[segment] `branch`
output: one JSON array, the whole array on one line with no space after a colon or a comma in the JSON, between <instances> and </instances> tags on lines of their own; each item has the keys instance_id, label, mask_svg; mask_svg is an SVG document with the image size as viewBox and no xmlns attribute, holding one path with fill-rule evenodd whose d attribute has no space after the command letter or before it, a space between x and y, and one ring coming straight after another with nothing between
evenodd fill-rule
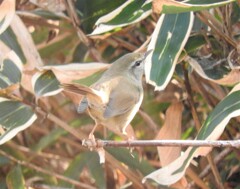
<instances>
[{"instance_id":1,"label":"branch","mask_svg":"<svg viewBox=\"0 0 240 189\"><path fill-rule=\"evenodd\" d=\"M92 141L91 139L87 139L82 141L82 145L89 148L93 148L110 147L137 147L156 146L188 146L207 147L229 147L240 148L240 140L220 140L216 141L210 140L141 140L121 141L101 140Z\"/></svg>"}]
</instances>

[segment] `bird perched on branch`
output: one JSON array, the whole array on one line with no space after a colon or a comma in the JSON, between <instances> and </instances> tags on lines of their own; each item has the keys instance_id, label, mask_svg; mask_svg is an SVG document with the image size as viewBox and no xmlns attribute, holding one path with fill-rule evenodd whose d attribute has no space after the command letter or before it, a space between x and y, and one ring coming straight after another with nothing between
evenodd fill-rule
<instances>
[{"instance_id":1,"label":"bird perched on branch","mask_svg":"<svg viewBox=\"0 0 240 189\"><path fill-rule=\"evenodd\" d=\"M142 78L144 70L144 63L146 58L151 52L151 50L144 53L130 53L123 56L114 62L109 69L105 71L101 78L95 83L89 87L78 84L61 84L62 88L67 91L83 95L84 97L80 103L78 107L78 112L82 112L86 110L89 114L95 121L95 125L89 136L90 138L94 138L93 134L95 129L98 125L102 125L106 127L116 133L122 135L122 134L126 135L126 129L135 115L139 109L143 99L143 95Z\"/></svg>"}]
</instances>

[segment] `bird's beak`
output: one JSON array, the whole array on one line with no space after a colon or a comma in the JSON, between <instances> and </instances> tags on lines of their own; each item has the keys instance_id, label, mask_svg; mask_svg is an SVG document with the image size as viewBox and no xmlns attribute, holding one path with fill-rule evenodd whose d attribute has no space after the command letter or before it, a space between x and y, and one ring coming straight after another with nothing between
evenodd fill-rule
<instances>
[{"instance_id":1,"label":"bird's beak","mask_svg":"<svg viewBox=\"0 0 240 189\"><path fill-rule=\"evenodd\" d=\"M149 54L154 50L152 49L150 50L149 50L144 53L144 59L146 59Z\"/></svg>"}]
</instances>

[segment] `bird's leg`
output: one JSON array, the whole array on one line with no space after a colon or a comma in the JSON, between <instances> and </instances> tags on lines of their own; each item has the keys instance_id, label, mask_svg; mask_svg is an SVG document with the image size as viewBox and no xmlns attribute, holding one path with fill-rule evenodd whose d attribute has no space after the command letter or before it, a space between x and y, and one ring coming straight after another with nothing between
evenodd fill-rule
<instances>
[{"instance_id":1,"label":"bird's leg","mask_svg":"<svg viewBox=\"0 0 240 189\"><path fill-rule=\"evenodd\" d=\"M91 151L96 148L97 144L94 134L94 132L96 128L98 125L96 122L92 130L89 135L88 139L84 139L82 142L82 145L88 147L90 150Z\"/></svg>"},{"instance_id":2,"label":"bird's leg","mask_svg":"<svg viewBox=\"0 0 240 189\"><path fill-rule=\"evenodd\" d=\"M123 128L122 130L122 134L126 137L124 137L127 141L128 143L132 143L130 142L136 139L134 131L131 125L129 124L128 126ZM131 147L129 144L129 150L132 157L134 157L133 152L133 151L135 148L136 147Z\"/></svg>"},{"instance_id":3,"label":"bird's leg","mask_svg":"<svg viewBox=\"0 0 240 189\"><path fill-rule=\"evenodd\" d=\"M95 142L96 138L95 140L94 132L98 125L96 122L92 130L89 135L89 139Z\"/></svg>"}]
</instances>

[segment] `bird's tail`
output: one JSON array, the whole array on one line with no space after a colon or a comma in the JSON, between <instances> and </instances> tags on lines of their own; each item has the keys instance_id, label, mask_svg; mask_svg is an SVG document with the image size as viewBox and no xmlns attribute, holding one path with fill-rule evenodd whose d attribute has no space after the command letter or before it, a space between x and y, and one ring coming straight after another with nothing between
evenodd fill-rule
<instances>
[{"instance_id":1,"label":"bird's tail","mask_svg":"<svg viewBox=\"0 0 240 189\"><path fill-rule=\"evenodd\" d=\"M86 86L78 84L69 84L63 83L59 85L61 86L60 87L64 89L66 91L71 92L77 94L83 95L87 97L87 99L89 99L93 102L100 102L98 103L102 102L102 98L101 97L98 93L99 93L98 91Z\"/></svg>"},{"instance_id":2,"label":"bird's tail","mask_svg":"<svg viewBox=\"0 0 240 189\"><path fill-rule=\"evenodd\" d=\"M78 94L85 95L91 94L92 95L97 95L94 91L94 90L86 86L78 84L71 84L61 83L60 86L62 88L66 91Z\"/></svg>"}]
</instances>

